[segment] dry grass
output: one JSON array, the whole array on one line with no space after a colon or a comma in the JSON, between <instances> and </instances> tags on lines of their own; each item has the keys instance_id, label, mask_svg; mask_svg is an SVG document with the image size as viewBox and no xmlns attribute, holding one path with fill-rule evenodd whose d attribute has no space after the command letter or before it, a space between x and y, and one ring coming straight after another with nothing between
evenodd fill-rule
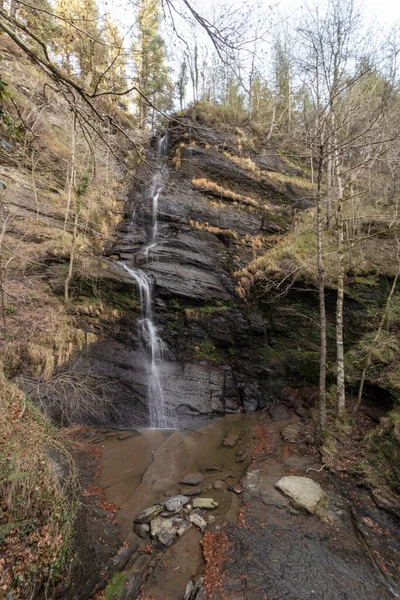
<instances>
[{"instance_id":1,"label":"dry grass","mask_svg":"<svg viewBox=\"0 0 400 600\"><path fill-rule=\"evenodd\" d=\"M261 182L272 183L278 186L283 191L287 184L292 185L298 188L306 190L312 190L316 187L307 178L291 176L273 171L267 171L260 168L251 158L247 157L237 156L224 152L224 156L246 171L250 173Z\"/></svg>"},{"instance_id":2,"label":"dry grass","mask_svg":"<svg viewBox=\"0 0 400 600\"><path fill-rule=\"evenodd\" d=\"M14 596L21 599L30 598L33 590L45 582L50 596L51 584L67 566L71 543L76 506L77 480L70 456L60 442L56 431L15 385L6 380L2 366L0 372L0 468L2 485L0 489L1 513L0 536L2 543L2 558L0 562L0 588L6 591L13 591Z\"/></svg>"},{"instance_id":3,"label":"dry grass","mask_svg":"<svg viewBox=\"0 0 400 600\"><path fill-rule=\"evenodd\" d=\"M212 226L207 222L201 223L197 221L189 220L189 223L194 229L202 231L207 231L216 235L232 239L233 242L239 246L244 246L250 248L255 256L260 250L264 249L269 242L269 235L267 239L263 234L249 235L240 235L235 231L221 228L216 226Z\"/></svg>"},{"instance_id":4,"label":"dry grass","mask_svg":"<svg viewBox=\"0 0 400 600\"><path fill-rule=\"evenodd\" d=\"M247 196L241 195L221 186L216 183L205 178L201 178L199 179L193 179L192 184L198 189L204 192L207 192L219 197L222 199L240 203L243 204L254 207L258 207L260 205L257 199Z\"/></svg>"}]
</instances>

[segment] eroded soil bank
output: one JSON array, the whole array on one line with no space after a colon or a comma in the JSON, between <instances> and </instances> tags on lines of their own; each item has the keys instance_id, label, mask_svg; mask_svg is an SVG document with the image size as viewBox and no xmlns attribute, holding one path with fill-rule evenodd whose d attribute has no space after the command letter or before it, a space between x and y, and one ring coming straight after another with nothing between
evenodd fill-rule
<instances>
[{"instance_id":1,"label":"eroded soil bank","mask_svg":"<svg viewBox=\"0 0 400 600\"><path fill-rule=\"evenodd\" d=\"M122 572L113 578L106 591L106 598L152 600L212 599L247 600L311 600L381 600L399 597L400 531L395 515L378 510L367 490L358 487L343 473L327 472L309 441L309 431L305 423L284 406L277 405L265 413L226 416L196 431L151 431L132 432L102 429L88 432L89 442L101 451L101 468L96 481L109 502L117 505L116 522L125 542L123 550L126 560L121 562ZM166 516L188 523L183 535L176 535L170 547L164 547L148 533L143 539L133 531L133 522L138 513L177 495L186 495L190 499L184 507ZM317 516L295 507L275 486L283 476L303 476L318 482L327 496ZM219 504L214 510L194 509L194 498L211 498ZM193 512L205 520L206 526L203 531L190 517ZM196 475L201 480L194 485L179 483L189 475Z\"/></svg>"}]
</instances>

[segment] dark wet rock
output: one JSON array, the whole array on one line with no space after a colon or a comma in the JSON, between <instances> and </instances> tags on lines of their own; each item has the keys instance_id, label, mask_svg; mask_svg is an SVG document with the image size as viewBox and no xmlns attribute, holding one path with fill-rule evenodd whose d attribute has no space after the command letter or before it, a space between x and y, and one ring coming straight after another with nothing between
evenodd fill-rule
<instances>
[{"instance_id":1,"label":"dark wet rock","mask_svg":"<svg viewBox=\"0 0 400 600\"><path fill-rule=\"evenodd\" d=\"M177 533L177 529L175 525L171 519L165 519L158 517L151 521L151 537L163 547L167 547L173 544Z\"/></svg>"},{"instance_id":2,"label":"dark wet rock","mask_svg":"<svg viewBox=\"0 0 400 600\"><path fill-rule=\"evenodd\" d=\"M163 510L163 506L158 505L154 505L146 509L137 515L136 516L134 520L135 523L143 524L147 524L159 515Z\"/></svg>"},{"instance_id":3,"label":"dark wet rock","mask_svg":"<svg viewBox=\"0 0 400 600\"><path fill-rule=\"evenodd\" d=\"M246 573L246 593L252 592L251 598L262 600L262 590L268 590L268 597L295 600L309 600L313 598L320 600L389 600L392 596L387 590L382 580L371 567L370 559L365 554L357 541L349 541L347 532L341 532L340 544L332 544L332 534L326 535L328 526L316 519L305 519L301 521L289 521L284 517L282 509L270 507L266 516L267 526L261 526L264 518L255 503L245 509L245 517L248 527L230 527L227 532L232 545L230 559L225 566L227 573L224 591L226 597L231 598L240 590L240 573Z\"/></svg>"},{"instance_id":4,"label":"dark wet rock","mask_svg":"<svg viewBox=\"0 0 400 600\"><path fill-rule=\"evenodd\" d=\"M291 414L290 413L288 409L283 405L281 403L270 408L268 412L274 421L278 421L279 422L290 419Z\"/></svg>"},{"instance_id":5,"label":"dark wet rock","mask_svg":"<svg viewBox=\"0 0 400 600\"><path fill-rule=\"evenodd\" d=\"M142 573L138 572L136 573L132 573L128 574L125 580L121 595L119 600L136 600L140 591L142 584L143 580Z\"/></svg>"},{"instance_id":6,"label":"dark wet rock","mask_svg":"<svg viewBox=\"0 0 400 600\"><path fill-rule=\"evenodd\" d=\"M177 530L177 534L180 538L181 537L187 533L192 527L192 523L187 521L183 521L178 527Z\"/></svg>"},{"instance_id":7,"label":"dark wet rock","mask_svg":"<svg viewBox=\"0 0 400 600\"><path fill-rule=\"evenodd\" d=\"M186 485L192 485L194 486L199 484L203 482L204 478L202 474L200 473L193 473L185 476L180 482L181 484Z\"/></svg>"},{"instance_id":8,"label":"dark wet rock","mask_svg":"<svg viewBox=\"0 0 400 600\"><path fill-rule=\"evenodd\" d=\"M148 524L142 523L134 523L133 528L135 532L138 536L142 538L146 538L150 531L150 527Z\"/></svg>"},{"instance_id":9,"label":"dark wet rock","mask_svg":"<svg viewBox=\"0 0 400 600\"><path fill-rule=\"evenodd\" d=\"M392 513L398 517L400 517L400 503L399 498L394 495L390 490L380 489L373 489L372 492L372 496L374 500L377 507L382 508Z\"/></svg>"},{"instance_id":10,"label":"dark wet rock","mask_svg":"<svg viewBox=\"0 0 400 600\"><path fill-rule=\"evenodd\" d=\"M287 496L292 504L297 508L303 509L312 514L318 515L320 507L327 502L327 495L319 484L310 478L294 476L285 476L276 483L276 487L286 496Z\"/></svg>"},{"instance_id":11,"label":"dark wet rock","mask_svg":"<svg viewBox=\"0 0 400 600\"><path fill-rule=\"evenodd\" d=\"M197 488L193 489L189 488L188 489L182 490L182 493L187 496L193 496L198 495L202 493L202 489L201 488Z\"/></svg>"},{"instance_id":12,"label":"dark wet rock","mask_svg":"<svg viewBox=\"0 0 400 600\"><path fill-rule=\"evenodd\" d=\"M231 447L231 448L235 446L239 438L239 435L235 434L234 432L230 432L226 438L223 441L222 445L227 447Z\"/></svg>"},{"instance_id":13,"label":"dark wet rock","mask_svg":"<svg viewBox=\"0 0 400 600\"><path fill-rule=\"evenodd\" d=\"M218 507L218 502L211 498L194 498L193 501L193 507L195 508L199 508L203 509L212 510Z\"/></svg>"}]
</instances>

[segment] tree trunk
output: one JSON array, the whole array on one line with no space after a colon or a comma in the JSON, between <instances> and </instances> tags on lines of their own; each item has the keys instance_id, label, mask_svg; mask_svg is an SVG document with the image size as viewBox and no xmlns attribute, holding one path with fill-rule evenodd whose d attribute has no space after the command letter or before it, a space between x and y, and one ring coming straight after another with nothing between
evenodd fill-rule
<instances>
[{"instance_id":1,"label":"tree trunk","mask_svg":"<svg viewBox=\"0 0 400 600\"><path fill-rule=\"evenodd\" d=\"M327 350L326 327L325 290L325 274L323 260L323 243L322 234L324 217L322 207L322 185L323 163L322 155L320 156L318 172L317 193L317 253L318 275L319 300L320 320L320 361L319 384L319 427L321 434L324 434L326 427L326 364Z\"/></svg>"},{"instance_id":2,"label":"tree trunk","mask_svg":"<svg viewBox=\"0 0 400 600\"><path fill-rule=\"evenodd\" d=\"M64 222L64 226L63 231L65 232L67 226L71 204L72 194L75 187L76 169L76 115L77 114L73 113L72 125L71 140L71 165L68 186L67 204Z\"/></svg>"},{"instance_id":3,"label":"tree trunk","mask_svg":"<svg viewBox=\"0 0 400 600\"><path fill-rule=\"evenodd\" d=\"M69 266L68 273L64 285L64 302L67 303L69 299L69 288L70 282L72 278L76 249L77 235L79 215L78 209L76 208L75 220L74 221L73 237L70 255Z\"/></svg>"},{"instance_id":4,"label":"tree trunk","mask_svg":"<svg viewBox=\"0 0 400 600\"><path fill-rule=\"evenodd\" d=\"M326 217L327 227L330 231L332 227L332 192L333 182L332 171L333 161L331 153L329 146L328 145L327 172L327 194L326 213Z\"/></svg>"},{"instance_id":5,"label":"tree trunk","mask_svg":"<svg viewBox=\"0 0 400 600\"><path fill-rule=\"evenodd\" d=\"M335 167L338 193L337 204L337 219L338 223L337 240L338 244L337 251L337 295L336 318L336 337L337 359L337 387L336 410L338 418L343 418L345 411L345 377L344 356L343 333L343 314L344 292L344 239L343 190L339 156L337 148L335 148ZM333 143L337 144L336 139Z\"/></svg>"}]
</instances>

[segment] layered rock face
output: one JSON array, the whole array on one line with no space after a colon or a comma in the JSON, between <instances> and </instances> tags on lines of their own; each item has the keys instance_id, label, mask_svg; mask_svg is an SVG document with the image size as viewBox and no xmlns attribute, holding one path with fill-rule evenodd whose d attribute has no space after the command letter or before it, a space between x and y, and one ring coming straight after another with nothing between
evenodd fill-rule
<instances>
[{"instance_id":1,"label":"layered rock face","mask_svg":"<svg viewBox=\"0 0 400 600\"><path fill-rule=\"evenodd\" d=\"M162 159L167 168L161 172L163 186L158 198L157 243L146 252L150 229L154 227L152 199L152 174L161 164L154 152L149 153L147 164L140 174L142 181L131 193L126 220L119 228L118 241L107 253L115 259L115 272L124 286L131 286L132 294L137 294L136 286L123 269L122 262L131 268L140 268L151 281L154 317L164 350L163 360L158 364L166 403L179 425L229 412L251 411L261 408L270 402L273 394L272 374L260 355L259 347L264 343L265 322L256 308L244 304L237 293L235 273L271 245L271 235L283 232L289 222L293 207L302 205L301 190L288 183L278 184L268 177L276 169L293 171L276 155L273 164L267 156L253 154L252 160L241 158L235 134L222 134L184 120L169 130L168 156ZM90 346L80 366L112 383L115 424L128 427L144 424L147 404L146 367L136 320L138 316L132 313L113 327L105 340Z\"/></svg>"}]
</instances>

